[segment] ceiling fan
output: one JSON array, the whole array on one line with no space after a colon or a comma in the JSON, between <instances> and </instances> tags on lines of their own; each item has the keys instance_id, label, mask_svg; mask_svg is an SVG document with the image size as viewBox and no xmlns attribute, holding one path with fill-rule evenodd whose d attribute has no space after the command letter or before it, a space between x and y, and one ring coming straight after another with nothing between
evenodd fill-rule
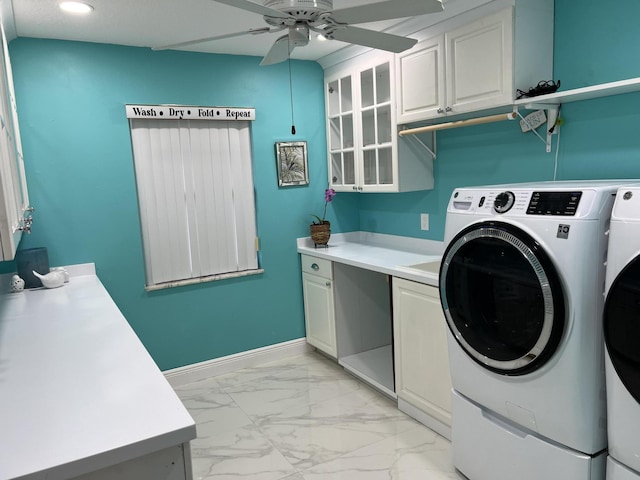
<instances>
[{"instance_id":1,"label":"ceiling fan","mask_svg":"<svg viewBox=\"0 0 640 480\"><path fill-rule=\"evenodd\" d=\"M310 31L318 33L326 38L398 53L411 48L417 41L413 39L351 26L351 25L439 12L443 10L442 0L389 0L358 6L333 10L333 0L264 0L263 5L247 0L212 0L217 2L262 15L264 20L269 26L228 34L204 38L153 48L153 50L165 50L205 42L246 35L256 35L288 30L286 34L278 38L260 64L267 65L283 62L288 59L294 48L308 45Z\"/></svg>"}]
</instances>

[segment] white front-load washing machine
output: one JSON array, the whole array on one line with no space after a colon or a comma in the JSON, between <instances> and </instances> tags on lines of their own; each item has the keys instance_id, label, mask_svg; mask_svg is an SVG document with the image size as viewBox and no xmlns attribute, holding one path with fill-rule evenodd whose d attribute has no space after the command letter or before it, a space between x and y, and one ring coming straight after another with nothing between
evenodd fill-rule
<instances>
[{"instance_id":1,"label":"white front-load washing machine","mask_svg":"<svg viewBox=\"0 0 640 480\"><path fill-rule=\"evenodd\" d=\"M440 295L448 327L448 342L452 383L452 448L455 467L472 480L530 480L551 479L574 480L603 480L605 473L607 438L602 331L601 326L608 225L616 191L622 181L581 181L577 182L550 182L455 189L448 206L445 231L445 248L440 271Z\"/></svg>"},{"instance_id":2,"label":"white front-load washing machine","mask_svg":"<svg viewBox=\"0 0 640 480\"><path fill-rule=\"evenodd\" d=\"M607 462L607 480L640 480L640 185L619 188L612 213L605 287L606 298L603 322L606 349L605 364L607 399L609 456Z\"/></svg>"}]
</instances>

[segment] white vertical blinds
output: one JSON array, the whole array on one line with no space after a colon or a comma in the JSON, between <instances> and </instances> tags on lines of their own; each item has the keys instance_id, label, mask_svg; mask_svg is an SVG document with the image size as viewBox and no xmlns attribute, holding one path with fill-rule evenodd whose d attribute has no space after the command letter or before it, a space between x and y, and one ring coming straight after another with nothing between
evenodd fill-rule
<instances>
[{"instance_id":1,"label":"white vertical blinds","mask_svg":"<svg viewBox=\"0 0 640 480\"><path fill-rule=\"evenodd\" d=\"M257 269L255 213L249 121L166 120L130 119L145 261L146 277L148 286L194 278Z\"/></svg>"}]
</instances>

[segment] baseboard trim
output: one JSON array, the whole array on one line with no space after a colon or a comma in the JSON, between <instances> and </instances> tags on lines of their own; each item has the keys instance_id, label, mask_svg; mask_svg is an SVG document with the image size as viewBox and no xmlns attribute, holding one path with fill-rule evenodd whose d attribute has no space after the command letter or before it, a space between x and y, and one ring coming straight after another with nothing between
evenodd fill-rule
<instances>
[{"instance_id":1,"label":"baseboard trim","mask_svg":"<svg viewBox=\"0 0 640 480\"><path fill-rule=\"evenodd\" d=\"M451 427L423 412L419 409L404 400L399 398L398 401L398 409L407 414L429 428L445 438L451 441Z\"/></svg>"},{"instance_id":2,"label":"baseboard trim","mask_svg":"<svg viewBox=\"0 0 640 480\"><path fill-rule=\"evenodd\" d=\"M261 364L308 352L312 350L304 338L294 340L243 352L165 371L163 373L170 384L174 387L239 370L243 368L252 367Z\"/></svg>"}]
</instances>

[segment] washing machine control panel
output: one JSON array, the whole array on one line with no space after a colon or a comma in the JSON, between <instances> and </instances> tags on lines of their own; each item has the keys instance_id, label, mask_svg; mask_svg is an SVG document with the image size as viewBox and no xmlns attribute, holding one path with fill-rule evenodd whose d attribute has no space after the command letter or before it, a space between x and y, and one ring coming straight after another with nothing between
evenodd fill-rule
<instances>
[{"instance_id":1,"label":"washing machine control panel","mask_svg":"<svg viewBox=\"0 0 640 480\"><path fill-rule=\"evenodd\" d=\"M514 217L541 216L552 216L565 217L582 216L579 211L583 204L588 209L593 197L590 191L566 190L541 190L512 188L510 189L496 189L460 190L454 191L448 210L452 212L472 214L483 214Z\"/></svg>"},{"instance_id":2,"label":"washing machine control panel","mask_svg":"<svg viewBox=\"0 0 640 480\"><path fill-rule=\"evenodd\" d=\"M566 216L575 216L582 194L581 191L564 192L552 191L533 191L527 210L527 215L543 215Z\"/></svg>"},{"instance_id":3,"label":"washing machine control panel","mask_svg":"<svg viewBox=\"0 0 640 480\"><path fill-rule=\"evenodd\" d=\"M515 202L515 196L513 192L509 191L505 191L498 194L495 198L493 206L494 210L498 213L504 213L510 210L513 206Z\"/></svg>"}]
</instances>

